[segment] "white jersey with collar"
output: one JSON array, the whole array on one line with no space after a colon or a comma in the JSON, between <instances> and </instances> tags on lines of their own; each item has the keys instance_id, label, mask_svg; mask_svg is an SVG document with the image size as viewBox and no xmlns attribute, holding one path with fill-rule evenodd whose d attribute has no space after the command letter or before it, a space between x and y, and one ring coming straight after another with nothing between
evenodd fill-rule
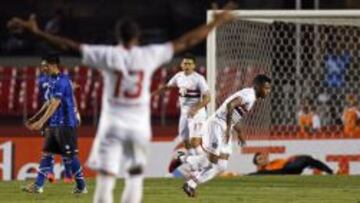
<instances>
[{"instance_id":1,"label":"white jersey with collar","mask_svg":"<svg viewBox=\"0 0 360 203\"><path fill-rule=\"evenodd\" d=\"M250 111L254 104L256 100L256 96L254 88L245 88L235 93L226 99L222 104L216 111L212 117L220 121L221 123L226 124L227 106L227 104L236 98L240 98L242 102L242 105L235 108L233 111L231 124L234 125L236 124Z\"/></svg>"},{"instance_id":2,"label":"white jersey with collar","mask_svg":"<svg viewBox=\"0 0 360 203\"><path fill-rule=\"evenodd\" d=\"M202 95L206 94L209 92L209 88L207 83L204 77L200 74L196 72L194 72L188 75L185 74L184 71L181 71L176 74L171 78L167 84L167 86L175 86L179 88L179 99L182 113L186 113L190 107L194 106L197 103L202 99Z\"/></svg>"}]
</instances>

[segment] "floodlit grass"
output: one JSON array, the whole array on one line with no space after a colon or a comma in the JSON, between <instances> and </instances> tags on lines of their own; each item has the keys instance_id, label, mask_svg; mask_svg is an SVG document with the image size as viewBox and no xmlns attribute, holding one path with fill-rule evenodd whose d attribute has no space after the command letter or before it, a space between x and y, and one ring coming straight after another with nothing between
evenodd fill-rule
<instances>
[{"instance_id":1,"label":"floodlit grass","mask_svg":"<svg viewBox=\"0 0 360 203\"><path fill-rule=\"evenodd\" d=\"M246 203L360 203L360 176L273 176L261 177L257 177L244 177L224 179L216 179L198 188L197 194L197 198L188 198L183 192L181 188L183 181L179 179L169 179L165 178L151 179L146 179L144 190L144 203L181 203L185 202L198 203L225 203L229 202ZM33 202L42 203L54 203L58 202L74 203L91 202L95 184L94 180L87 180L89 194L77 195L71 194L73 185L60 182L53 184L47 183L43 194L29 194L25 193L20 190L21 186L28 184L29 182L20 181L4 182L0 182L0 202L20 202L29 203ZM120 195L124 185L123 180L119 180L115 192L115 202L120 202Z\"/></svg>"}]
</instances>

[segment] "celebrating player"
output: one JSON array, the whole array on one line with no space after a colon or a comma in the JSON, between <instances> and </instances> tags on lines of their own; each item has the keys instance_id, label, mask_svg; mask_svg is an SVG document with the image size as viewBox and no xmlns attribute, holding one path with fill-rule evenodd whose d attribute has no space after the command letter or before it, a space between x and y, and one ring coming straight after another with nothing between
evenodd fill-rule
<instances>
[{"instance_id":1,"label":"celebrating player","mask_svg":"<svg viewBox=\"0 0 360 203\"><path fill-rule=\"evenodd\" d=\"M150 111L149 106L150 94L149 89L152 73L162 64L169 61L175 53L181 52L197 44L205 39L209 32L217 26L221 25L233 19L232 15L226 11L215 14L212 21L185 34L178 39L161 44L156 44L144 46L139 46L140 30L137 24L133 21L124 19L116 24L116 34L120 44L115 46L95 45L82 44L66 38L53 35L45 32L38 28L34 14L26 21L15 17L9 22L10 26L23 27L38 37L64 49L70 49L82 54L82 60L85 65L102 69L105 85L103 93L102 111L98 130L88 162L88 166L98 171L94 202L106 203L114 201L112 193L121 164L125 166L126 171L125 186L122 197L122 202L142 202L143 175L146 151L150 138L151 131L150 122Z\"/></svg>"},{"instance_id":2,"label":"celebrating player","mask_svg":"<svg viewBox=\"0 0 360 203\"><path fill-rule=\"evenodd\" d=\"M271 79L265 75L257 75L253 81L253 87L249 88L245 88L239 91L227 98L215 113L207 119L202 136L202 145L207 153L206 157L202 155L194 156L187 156L183 155L178 158L183 162L190 164L194 170L200 170L200 173L186 182L183 186L184 192L190 197L195 197L195 190L197 186L210 180L220 173L224 171L227 167L229 157L232 151L232 135L236 135L239 142L242 146L245 145L245 140L241 132L241 120L243 119L253 106L256 100L260 98L264 98L271 92Z\"/></svg>"},{"instance_id":3,"label":"celebrating player","mask_svg":"<svg viewBox=\"0 0 360 203\"><path fill-rule=\"evenodd\" d=\"M179 135L184 143L185 147L190 154L199 154L203 151L200 145L201 141L201 137L200 130L206 119L207 115L205 107L210 101L210 97L209 88L204 77L195 71L196 64L196 60L194 56L190 54L188 54L183 57L181 64L182 71L179 72L173 76L165 86L163 86L152 94L158 94L167 90L174 87L179 87L179 97L181 108L181 115L179 121L178 131Z\"/></svg>"}]
</instances>

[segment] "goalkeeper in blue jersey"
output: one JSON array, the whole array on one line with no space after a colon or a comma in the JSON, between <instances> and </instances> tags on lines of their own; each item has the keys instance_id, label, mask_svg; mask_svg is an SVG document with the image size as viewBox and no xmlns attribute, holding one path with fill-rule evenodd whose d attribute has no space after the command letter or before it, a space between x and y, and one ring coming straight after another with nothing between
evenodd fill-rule
<instances>
[{"instance_id":1,"label":"goalkeeper in blue jersey","mask_svg":"<svg viewBox=\"0 0 360 203\"><path fill-rule=\"evenodd\" d=\"M43 57L41 61L40 68L40 75L38 79L39 99L39 100L42 105L49 101L50 99L50 88L51 78L47 64L46 57ZM71 183L73 182L71 170L71 164L68 162L66 162L66 158L62 157L63 164L65 169L64 174L64 182L67 183ZM55 182L55 178L53 170L53 164L47 175L48 180L51 182ZM31 123L37 119L37 115L38 117L44 111L39 111L39 113L28 120L28 123ZM43 128L41 130L41 134L44 135L44 133L47 129L47 125L45 124ZM53 159L51 163L54 163ZM42 109L45 110L45 107Z\"/></svg>"},{"instance_id":2,"label":"goalkeeper in blue jersey","mask_svg":"<svg viewBox=\"0 0 360 203\"><path fill-rule=\"evenodd\" d=\"M29 129L34 130L41 130L46 125L47 127L44 133L45 140L43 148L43 153L35 183L31 184L23 189L24 191L32 193L42 193L45 180L53 164L53 154L59 154L64 157L64 162L71 166L72 175L74 176L76 185L72 193L87 193L82 170L77 154L78 153L77 144L76 127L78 124L75 108L76 107L73 96L73 91L71 82L68 76L60 73L58 66L60 61L57 55L49 55L46 59L51 79L50 80L49 102L45 103L38 113L33 117L35 118L26 124Z\"/></svg>"}]
</instances>

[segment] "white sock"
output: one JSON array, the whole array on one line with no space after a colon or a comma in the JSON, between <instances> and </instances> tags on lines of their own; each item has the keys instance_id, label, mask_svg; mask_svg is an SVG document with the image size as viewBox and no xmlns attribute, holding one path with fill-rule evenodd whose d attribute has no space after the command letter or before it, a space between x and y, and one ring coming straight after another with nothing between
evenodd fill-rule
<instances>
[{"instance_id":1,"label":"white sock","mask_svg":"<svg viewBox=\"0 0 360 203\"><path fill-rule=\"evenodd\" d=\"M143 187L143 175L137 175L133 176L130 176L126 177L125 182L125 187L123 191L121 202L124 203L140 203L142 199Z\"/></svg>"},{"instance_id":2,"label":"white sock","mask_svg":"<svg viewBox=\"0 0 360 203\"><path fill-rule=\"evenodd\" d=\"M228 165L228 160L224 159L219 159L218 162L218 164L217 164L219 168L220 171L218 172L223 172L227 169Z\"/></svg>"},{"instance_id":3,"label":"white sock","mask_svg":"<svg viewBox=\"0 0 360 203\"><path fill-rule=\"evenodd\" d=\"M183 176L186 180L190 178L191 174L191 168L190 164L186 163L185 163L181 165L175 170L178 170Z\"/></svg>"},{"instance_id":4,"label":"white sock","mask_svg":"<svg viewBox=\"0 0 360 203\"><path fill-rule=\"evenodd\" d=\"M112 176L104 175L100 175L99 173L96 178L96 187L93 202L96 203L113 203L113 191L116 181L116 177Z\"/></svg>"},{"instance_id":5,"label":"white sock","mask_svg":"<svg viewBox=\"0 0 360 203\"><path fill-rule=\"evenodd\" d=\"M207 167L203 168L203 169L200 173L196 178L196 183L194 180L190 180L186 183L188 183L190 187L195 188L196 188L198 184L201 184L206 182L214 178L220 171L218 166L217 165L217 164L212 163Z\"/></svg>"}]
</instances>

